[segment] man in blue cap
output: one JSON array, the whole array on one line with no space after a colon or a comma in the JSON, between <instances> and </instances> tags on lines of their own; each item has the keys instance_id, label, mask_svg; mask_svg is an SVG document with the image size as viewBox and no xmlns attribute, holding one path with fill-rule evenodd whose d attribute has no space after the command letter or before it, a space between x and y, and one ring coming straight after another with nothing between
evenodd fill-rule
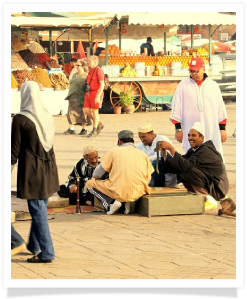
<instances>
[{"instance_id":1,"label":"man in blue cap","mask_svg":"<svg viewBox=\"0 0 247 299\"><path fill-rule=\"evenodd\" d=\"M145 51L144 49L146 48L147 50L147 55L150 56L155 56L153 47L151 43L152 43L152 39L151 37L147 37L147 42L142 44L140 47L141 49L141 54L146 52Z\"/></svg>"}]
</instances>

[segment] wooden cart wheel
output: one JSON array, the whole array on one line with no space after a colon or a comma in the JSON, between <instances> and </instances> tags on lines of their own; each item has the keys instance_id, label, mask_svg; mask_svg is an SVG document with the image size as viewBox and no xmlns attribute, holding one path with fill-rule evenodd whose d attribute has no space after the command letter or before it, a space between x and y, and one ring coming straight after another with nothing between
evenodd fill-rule
<instances>
[{"instance_id":1,"label":"wooden cart wheel","mask_svg":"<svg viewBox=\"0 0 247 299\"><path fill-rule=\"evenodd\" d=\"M119 95L121 91L130 91L130 94L133 99L133 103L135 107L135 111L138 109L141 103L142 99L142 93L140 88L136 82L132 81L130 82L117 82L111 87L110 98L111 103L113 107L118 106L116 105L120 104L120 100Z\"/></svg>"}]
</instances>

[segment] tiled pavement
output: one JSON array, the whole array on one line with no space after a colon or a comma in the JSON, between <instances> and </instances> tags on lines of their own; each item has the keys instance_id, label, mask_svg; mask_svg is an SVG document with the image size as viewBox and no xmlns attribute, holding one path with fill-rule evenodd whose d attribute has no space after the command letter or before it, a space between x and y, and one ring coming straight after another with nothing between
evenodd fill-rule
<instances>
[{"instance_id":1,"label":"tiled pavement","mask_svg":"<svg viewBox=\"0 0 247 299\"><path fill-rule=\"evenodd\" d=\"M55 214L48 217L56 254L56 260L50 264L28 264L25 259L31 256L26 251L12 257L11 270L12 279L117 279L236 279L236 219L228 216L217 216L217 210L213 210L201 215L165 216L148 218L138 214L128 215L119 214L111 216L106 215L101 212L83 213L79 215L73 214ZM92 139L77 135L69 136L62 134L67 128L67 121L66 116L55 116L56 130L54 145L59 173L60 184L65 181L74 164L78 161L82 154L82 148L86 145L92 143L98 147L100 156L108 149L116 145L117 139L117 132L123 129L132 129L135 133L135 141L139 142L137 134L138 123L151 122L154 128L155 133L167 135L173 142L177 150L181 153L181 145L174 140L174 129L168 118L171 112L163 111L156 112L144 112L125 115L100 114L101 120L105 126L100 135ZM230 184L229 196L236 200L236 138L232 136L235 128L236 116L236 104L228 104L227 109L229 118L227 127L228 139L223 147ZM27 240L31 221L26 221L17 221L14 225L17 231ZM12 211L18 210L27 211L26 202L12 197ZM12 187L16 186L16 167L12 175Z\"/></svg>"}]
</instances>

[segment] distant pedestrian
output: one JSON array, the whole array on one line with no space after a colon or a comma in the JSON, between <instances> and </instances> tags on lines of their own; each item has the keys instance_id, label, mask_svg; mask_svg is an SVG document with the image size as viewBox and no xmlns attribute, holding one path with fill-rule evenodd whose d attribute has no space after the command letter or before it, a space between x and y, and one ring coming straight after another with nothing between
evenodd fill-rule
<instances>
[{"instance_id":1,"label":"distant pedestrian","mask_svg":"<svg viewBox=\"0 0 247 299\"><path fill-rule=\"evenodd\" d=\"M76 58L72 58L70 61L70 64L72 69L69 75L69 80L71 80L74 74L77 73L77 69L76 64L77 64L77 60Z\"/></svg>"},{"instance_id":2,"label":"distant pedestrian","mask_svg":"<svg viewBox=\"0 0 247 299\"><path fill-rule=\"evenodd\" d=\"M85 115L83 106L84 100L84 92L82 88L86 81L88 74L88 69L87 62L81 59L79 59L76 64L77 72L73 74L72 78L70 81L70 86L67 97L64 99L69 101L67 116L68 121L69 125L69 129L63 133L67 135L75 134L75 126L80 124L81 128L79 135L87 135L86 124L91 125L91 119Z\"/></svg>"},{"instance_id":3,"label":"distant pedestrian","mask_svg":"<svg viewBox=\"0 0 247 299\"><path fill-rule=\"evenodd\" d=\"M31 263L43 263L50 262L55 259L55 254L47 218L47 212L48 198L59 190L58 175L53 144L55 128L54 120L52 116L45 107L42 101L38 84L33 81L26 81L21 88L21 111L13 117L11 139L11 165L16 164L18 159L17 184L17 197L23 199L27 199L28 208L32 219L31 227L27 249L35 255L31 258L26 260Z\"/></svg>"},{"instance_id":4,"label":"distant pedestrian","mask_svg":"<svg viewBox=\"0 0 247 299\"><path fill-rule=\"evenodd\" d=\"M87 115L92 119L93 123L93 129L90 134L87 135L88 138L97 136L104 127L104 126L99 120L99 110L102 106L103 99L104 93L104 72L98 66L99 61L98 56L93 55L88 58L89 71L87 79L87 84L90 85L90 90L85 93L84 102L84 110Z\"/></svg>"}]
</instances>

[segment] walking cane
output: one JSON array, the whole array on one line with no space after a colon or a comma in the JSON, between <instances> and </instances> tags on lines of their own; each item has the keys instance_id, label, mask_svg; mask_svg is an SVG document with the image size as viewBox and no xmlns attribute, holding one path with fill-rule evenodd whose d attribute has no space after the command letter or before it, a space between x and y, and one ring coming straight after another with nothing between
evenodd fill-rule
<instances>
[{"instance_id":1,"label":"walking cane","mask_svg":"<svg viewBox=\"0 0 247 299\"><path fill-rule=\"evenodd\" d=\"M75 214L81 214L80 203L80 194L79 196L80 188L80 178L79 176L75 177L77 178L77 196L76 209Z\"/></svg>"}]
</instances>

